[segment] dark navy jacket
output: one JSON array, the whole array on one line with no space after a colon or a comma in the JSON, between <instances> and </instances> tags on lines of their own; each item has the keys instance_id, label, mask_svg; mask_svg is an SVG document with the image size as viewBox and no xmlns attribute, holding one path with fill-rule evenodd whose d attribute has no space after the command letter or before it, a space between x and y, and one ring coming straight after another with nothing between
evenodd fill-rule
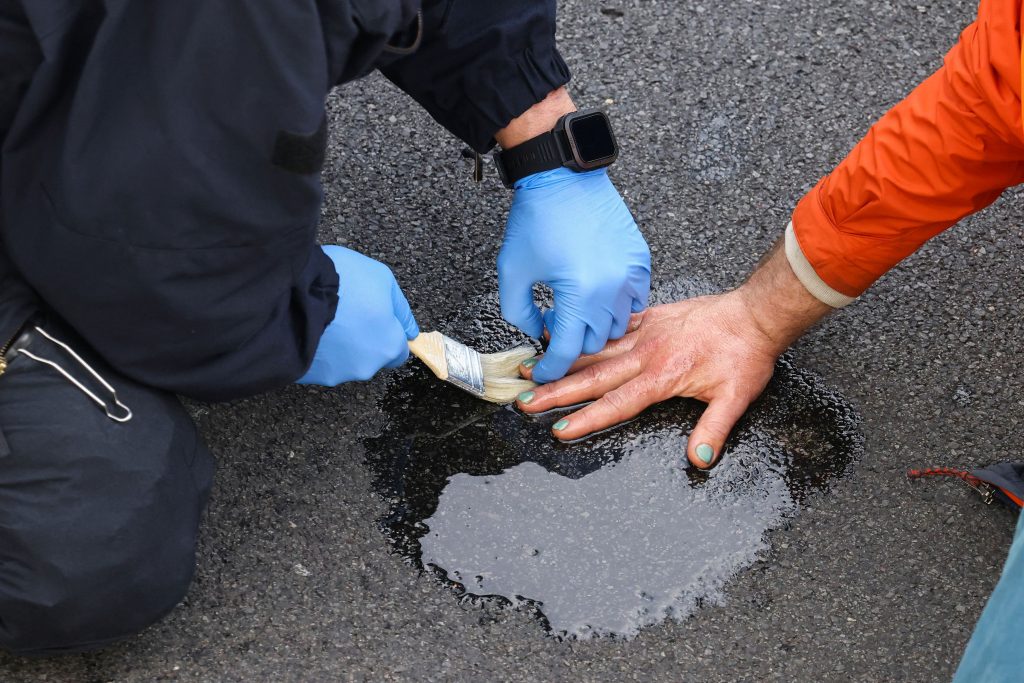
<instances>
[{"instance_id":1,"label":"dark navy jacket","mask_svg":"<svg viewBox=\"0 0 1024 683\"><path fill-rule=\"evenodd\" d=\"M0 284L19 276L120 371L144 383L212 401L245 396L293 381L307 369L323 329L333 318L338 298L338 276L315 244L321 197L319 171L325 138L324 97L332 87L379 68L453 133L480 152L492 146L494 133L570 78L554 44L555 0L395 0L0 0L0 237ZM13 322L20 287L0 290L0 337ZM414 54L400 52L422 38ZM17 273L2 263L6 254Z\"/></svg>"}]
</instances>

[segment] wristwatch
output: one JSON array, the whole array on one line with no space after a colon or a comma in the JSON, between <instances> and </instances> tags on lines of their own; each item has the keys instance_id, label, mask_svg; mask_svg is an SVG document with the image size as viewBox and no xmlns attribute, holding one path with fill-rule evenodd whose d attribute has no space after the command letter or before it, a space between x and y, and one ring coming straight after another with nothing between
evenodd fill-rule
<instances>
[{"instance_id":1,"label":"wristwatch","mask_svg":"<svg viewBox=\"0 0 1024 683\"><path fill-rule=\"evenodd\" d=\"M512 188L517 181L529 175L566 166L575 171L588 171L612 165L618 155L618 147L607 115L599 110L587 110L568 113L559 119L553 130L493 155L499 176L506 187Z\"/></svg>"}]
</instances>

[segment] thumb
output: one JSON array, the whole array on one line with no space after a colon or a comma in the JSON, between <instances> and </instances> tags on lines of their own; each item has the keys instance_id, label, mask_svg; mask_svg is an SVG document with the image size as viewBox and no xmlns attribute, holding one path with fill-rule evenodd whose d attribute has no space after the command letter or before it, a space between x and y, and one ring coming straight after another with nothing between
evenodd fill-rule
<instances>
[{"instance_id":1,"label":"thumb","mask_svg":"<svg viewBox=\"0 0 1024 683\"><path fill-rule=\"evenodd\" d=\"M551 382L562 378L581 354L585 335L586 327L585 323L581 320L573 318L560 325L556 313L555 318L555 324L548 329L551 334L551 340L546 351L534 368L532 374L533 381L540 383Z\"/></svg>"},{"instance_id":2,"label":"thumb","mask_svg":"<svg viewBox=\"0 0 1024 683\"><path fill-rule=\"evenodd\" d=\"M534 302L533 289L533 283L530 279L512 275L499 268L499 296L502 317L511 324L517 327L531 337L540 338L543 332L544 324L540 311Z\"/></svg>"},{"instance_id":3,"label":"thumb","mask_svg":"<svg viewBox=\"0 0 1024 683\"><path fill-rule=\"evenodd\" d=\"M694 466L701 469L706 469L712 466L720 456L726 440L736 423L743 414L749 405L749 401L742 398L718 398L711 401L694 428L688 440L687 449L687 457Z\"/></svg>"},{"instance_id":4,"label":"thumb","mask_svg":"<svg viewBox=\"0 0 1024 683\"><path fill-rule=\"evenodd\" d=\"M418 336L420 332L419 327L412 312L409 304L397 281L392 285L392 298L393 312L395 317L404 329L407 339L411 340Z\"/></svg>"}]
</instances>

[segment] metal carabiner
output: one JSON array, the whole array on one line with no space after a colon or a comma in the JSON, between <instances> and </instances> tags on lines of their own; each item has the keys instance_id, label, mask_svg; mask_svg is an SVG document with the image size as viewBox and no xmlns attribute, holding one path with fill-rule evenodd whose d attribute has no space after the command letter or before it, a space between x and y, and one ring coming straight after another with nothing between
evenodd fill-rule
<instances>
[{"instance_id":1,"label":"metal carabiner","mask_svg":"<svg viewBox=\"0 0 1024 683\"><path fill-rule=\"evenodd\" d=\"M125 423L131 420L133 416L132 411L118 399L116 391L107 381L67 344L57 339L40 327L34 325L34 330L62 349L90 373L94 379L98 382L110 393L116 407L124 411L120 415L113 413L110 406L56 362L39 356L23 348L16 352L38 362L50 366L56 370L70 382L104 410L107 417L116 422Z\"/></svg>"}]
</instances>

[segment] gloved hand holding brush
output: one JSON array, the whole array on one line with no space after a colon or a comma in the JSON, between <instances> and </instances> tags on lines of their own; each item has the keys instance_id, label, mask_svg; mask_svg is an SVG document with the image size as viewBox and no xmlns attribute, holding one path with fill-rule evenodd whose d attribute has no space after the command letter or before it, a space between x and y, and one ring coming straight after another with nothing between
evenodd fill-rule
<instances>
[{"instance_id":1,"label":"gloved hand holding brush","mask_svg":"<svg viewBox=\"0 0 1024 683\"><path fill-rule=\"evenodd\" d=\"M312 365L298 383L334 386L344 382L369 379L384 367L398 367L409 357L408 341L419 335L419 328L407 301L390 269L382 263L344 247L329 244L322 249L332 260L339 277L339 302L335 316L322 335Z\"/></svg>"},{"instance_id":2,"label":"gloved hand holding brush","mask_svg":"<svg viewBox=\"0 0 1024 683\"><path fill-rule=\"evenodd\" d=\"M517 395L534 387L534 383L518 376L518 365L535 354L532 347L526 346L490 354L482 354L437 332L421 333L409 305L392 272L386 265L347 248L330 245L321 248L332 260L339 277L339 300L336 315L322 335L310 368L296 383L335 386L344 382L368 380L381 369L398 367L404 363L412 350L437 376L483 399L499 403L510 403Z\"/></svg>"},{"instance_id":3,"label":"gloved hand holding brush","mask_svg":"<svg viewBox=\"0 0 1024 683\"><path fill-rule=\"evenodd\" d=\"M581 353L598 353L610 339L623 337L632 313L646 309L650 283L650 251L627 206L603 169L583 173L563 168L531 175L517 182L502 249L497 260L502 316L534 338L540 338L546 326L551 336L550 347L532 372L533 379L542 383L562 378ZM537 281L549 285L554 293L554 308L543 315L534 302L533 286Z\"/></svg>"}]
</instances>

